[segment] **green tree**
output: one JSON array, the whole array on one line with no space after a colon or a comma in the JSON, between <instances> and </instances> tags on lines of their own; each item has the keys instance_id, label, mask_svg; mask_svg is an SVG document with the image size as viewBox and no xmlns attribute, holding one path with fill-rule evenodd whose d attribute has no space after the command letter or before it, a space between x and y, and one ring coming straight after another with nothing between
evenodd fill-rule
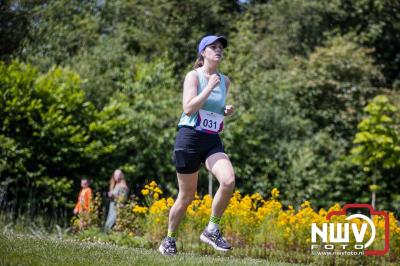
<instances>
[{"instance_id":1,"label":"green tree","mask_svg":"<svg viewBox=\"0 0 400 266\"><path fill-rule=\"evenodd\" d=\"M117 101L127 103L123 111L124 115L129 118L129 122L126 128L126 132L120 135L121 140L132 138L130 143L120 148L114 155L120 158L126 170L134 179L135 186L140 187L145 181L156 180L161 182L172 191L176 190L175 181L175 173L172 162L172 149L178 121L181 110L181 92L182 84L175 79L173 71L174 65L165 58L161 58L148 62L144 60L137 63L132 78L120 84L122 91L114 96Z\"/></svg>"},{"instance_id":2,"label":"green tree","mask_svg":"<svg viewBox=\"0 0 400 266\"><path fill-rule=\"evenodd\" d=\"M336 138L342 138L350 141L352 135L354 135L354 128L360 119L363 106L376 94L383 77L378 68L374 64L370 54L370 50L361 47L356 44L341 37L336 37L326 42L325 46L317 48L309 57L307 61L300 61L291 84L301 109L304 115L316 123L317 130L326 129ZM305 74L301 76L301 71Z\"/></svg>"},{"instance_id":3,"label":"green tree","mask_svg":"<svg viewBox=\"0 0 400 266\"><path fill-rule=\"evenodd\" d=\"M395 82L400 80L400 66L399 61L400 55L398 47L400 46L400 25L399 21L400 5L400 1L384 0L364 0L360 1L340 0L336 2L340 11L336 13L336 15L331 17L331 22L342 35L351 35L355 42L365 47L373 48L372 56L378 65L382 66L382 71L385 75L386 87L391 87Z\"/></svg>"},{"instance_id":4,"label":"green tree","mask_svg":"<svg viewBox=\"0 0 400 266\"><path fill-rule=\"evenodd\" d=\"M13 1L6 0L0 2L0 14L1 12L0 21L0 60L5 60L12 54L17 52L19 48L21 43L28 33L30 21L28 16L29 12Z\"/></svg>"},{"instance_id":5,"label":"green tree","mask_svg":"<svg viewBox=\"0 0 400 266\"><path fill-rule=\"evenodd\" d=\"M65 64L85 78L82 87L86 94L87 99L94 104L99 110L108 104L109 100L115 93L124 91L127 83L133 80L141 61L140 56L135 56L128 52L123 30L119 28L111 34L102 36L97 42L95 46L80 51L75 55L65 60Z\"/></svg>"},{"instance_id":6,"label":"green tree","mask_svg":"<svg viewBox=\"0 0 400 266\"><path fill-rule=\"evenodd\" d=\"M383 77L373 62L368 50L344 38L336 37L326 42L324 46L318 47L306 58L298 57L283 60L283 64L274 69L264 69L258 60L245 60L255 55L240 54L232 58L228 54L228 63L241 61L241 65L227 66L227 71L233 71L232 82L231 99L237 107L236 115L228 121L225 136L227 149L232 156L236 171L244 184L237 182L242 189L249 192L256 188L263 192L274 186L279 187L288 202L292 204L306 200L318 199L317 205L343 200L345 196L332 191L330 185L339 187L344 191L352 191L354 197L362 197L362 185L353 186L348 177L356 175L354 167L343 161L351 145L351 139L355 132L355 127L360 120L363 106L377 91L376 83Z\"/></svg>"},{"instance_id":7,"label":"green tree","mask_svg":"<svg viewBox=\"0 0 400 266\"><path fill-rule=\"evenodd\" d=\"M197 44L203 35L214 33L228 35L234 26L231 22L239 10L239 3L235 1L218 1L211 4L209 1L201 0L190 0L182 2L177 0L167 1L160 0L152 1L119 1L106 1L103 11L103 26L108 32L112 32L123 25L125 32L124 36L126 40L128 51L143 54L147 59L152 59L166 54L171 61L175 63L178 69L185 68L188 61L193 61L196 55Z\"/></svg>"},{"instance_id":8,"label":"green tree","mask_svg":"<svg viewBox=\"0 0 400 266\"><path fill-rule=\"evenodd\" d=\"M22 48L19 55L23 58L33 63L44 71L48 70L52 65L64 65L67 59L74 56L79 53L86 50L95 45L101 33L100 26L100 8L98 1L88 0L81 1L75 0L59 0L55 1L39 1L33 5L27 1L23 1L15 4L25 9L28 8L29 30L22 44Z\"/></svg>"},{"instance_id":9,"label":"green tree","mask_svg":"<svg viewBox=\"0 0 400 266\"><path fill-rule=\"evenodd\" d=\"M34 67L16 62L9 65L0 62L0 114L1 128L0 135L4 141L1 147L2 157L2 177L6 178L8 198L14 205L26 207L30 204L35 207L29 210L33 212L42 208L57 208L70 203L73 186L82 176L96 174L96 163L114 151L118 146L113 138L113 131L119 131L125 124L122 117L118 116L118 112L112 112L112 106L106 106L104 110L97 112L92 103L88 102L81 87L81 81L78 75L70 70L59 68L53 68L44 74L40 74ZM107 122L100 121L108 111ZM101 127L93 126L101 122Z\"/></svg>"},{"instance_id":10,"label":"green tree","mask_svg":"<svg viewBox=\"0 0 400 266\"><path fill-rule=\"evenodd\" d=\"M400 167L400 138L397 117L397 110L394 106L390 104L389 99L383 95L378 95L364 109L367 115L358 125L359 132L356 134L353 142L357 145L351 151L354 163L361 166L363 170L371 175L372 183L370 187L371 193L371 204L375 208L376 198L376 192L380 189L376 182L381 176L381 169L390 169Z\"/></svg>"}]
</instances>

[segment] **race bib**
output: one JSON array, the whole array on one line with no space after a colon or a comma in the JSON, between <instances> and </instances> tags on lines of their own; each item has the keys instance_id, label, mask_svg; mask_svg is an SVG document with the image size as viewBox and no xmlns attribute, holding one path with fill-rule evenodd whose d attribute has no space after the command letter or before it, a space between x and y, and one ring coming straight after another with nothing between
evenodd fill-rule
<instances>
[{"instance_id":1,"label":"race bib","mask_svg":"<svg viewBox=\"0 0 400 266\"><path fill-rule=\"evenodd\" d=\"M196 125L196 130L197 130L210 133L217 133L221 132L223 128L224 116L220 114L213 112L200 109L199 111L197 124Z\"/></svg>"}]
</instances>

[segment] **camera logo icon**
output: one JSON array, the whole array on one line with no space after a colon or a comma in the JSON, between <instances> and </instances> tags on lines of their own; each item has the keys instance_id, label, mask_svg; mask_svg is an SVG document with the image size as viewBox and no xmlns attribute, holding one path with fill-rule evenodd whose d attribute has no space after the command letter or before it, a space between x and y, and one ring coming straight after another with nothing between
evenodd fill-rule
<instances>
[{"instance_id":1,"label":"camera logo icon","mask_svg":"<svg viewBox=\"0 0 400 266\"><path fill-rule=\"evenodd\" d=\"M355 255L346 250L351 249L356 250L359 255L363 254L368 256L373 255L385 255L389 250L389 216L387 212L374 210L372 206L368 204L346 204L340 211L332 211L327 214L326 218L328 222L323 224L321 229L316 223L312 223L311 228L311 251L315 250L334 253L338 254ZM372 220L369 216L359 213L348 215L347 212L349 209L356 210L356 209L365 210L367 209L372 217L378 215L383 217L385 225L384 228L384 248L380 250L367 249L374 243L376 236L376 228ZM344 216L347 223L337 223L329 222L335 216ZM355 245L350 245L350 233L353 234L355 241ZM357 223L352 222L353 219L358 219L362 221L361 228L359 228ZM368 239L366 239L366 232L369 227L370 231L370 235ZM337 251L339 248L340 252Z\"/></svg>"}]
</instances>

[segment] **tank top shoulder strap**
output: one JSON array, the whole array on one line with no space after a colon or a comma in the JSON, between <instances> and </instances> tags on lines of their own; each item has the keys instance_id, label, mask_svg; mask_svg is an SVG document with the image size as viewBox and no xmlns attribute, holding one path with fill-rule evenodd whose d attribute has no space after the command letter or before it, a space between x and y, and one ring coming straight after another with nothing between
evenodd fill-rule
<instances>
[{"instance_id":1,"label":"tank top shoulder strap","mask_svg":"<svg viewBox=\"0 0 400 266\"><path fill-rule=\"evenodd\" d=\"M223 73L218 73L220 77L220 85L222 89L221 89L223 92L225 98L226 96L226 82L225 75L221 74Z\"/></svg>"},{"instance_id":2,"label":"tank top shoulder strap","mask_svg":"<svg viewBox=\"0 0 400 266\"><path fill-rule=\"evenodd\" d=\"M197 73L198 83L198 93L200 93L204 88L206 84L205 83L205 79L203 73L197 69L195 69L196 73Z\"/></svg>"}]
</instances>

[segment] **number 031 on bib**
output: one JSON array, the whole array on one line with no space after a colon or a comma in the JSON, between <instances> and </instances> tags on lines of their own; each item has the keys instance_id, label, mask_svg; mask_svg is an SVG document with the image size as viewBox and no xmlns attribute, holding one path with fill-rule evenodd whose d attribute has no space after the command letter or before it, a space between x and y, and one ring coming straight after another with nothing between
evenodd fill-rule
<instances>
[{"instance_id":1,"label":"number 031 on bib","mask_svg":"<svg viewBox=\"0 0 400 266\"><path fill-rule=\"evenodd\" d=\"M204 132L216 134L222 131L224 124L224 116L220 114L213 112L200 109L198 115L197 121L195 129Z\"/></svg>"}]
</instances>

